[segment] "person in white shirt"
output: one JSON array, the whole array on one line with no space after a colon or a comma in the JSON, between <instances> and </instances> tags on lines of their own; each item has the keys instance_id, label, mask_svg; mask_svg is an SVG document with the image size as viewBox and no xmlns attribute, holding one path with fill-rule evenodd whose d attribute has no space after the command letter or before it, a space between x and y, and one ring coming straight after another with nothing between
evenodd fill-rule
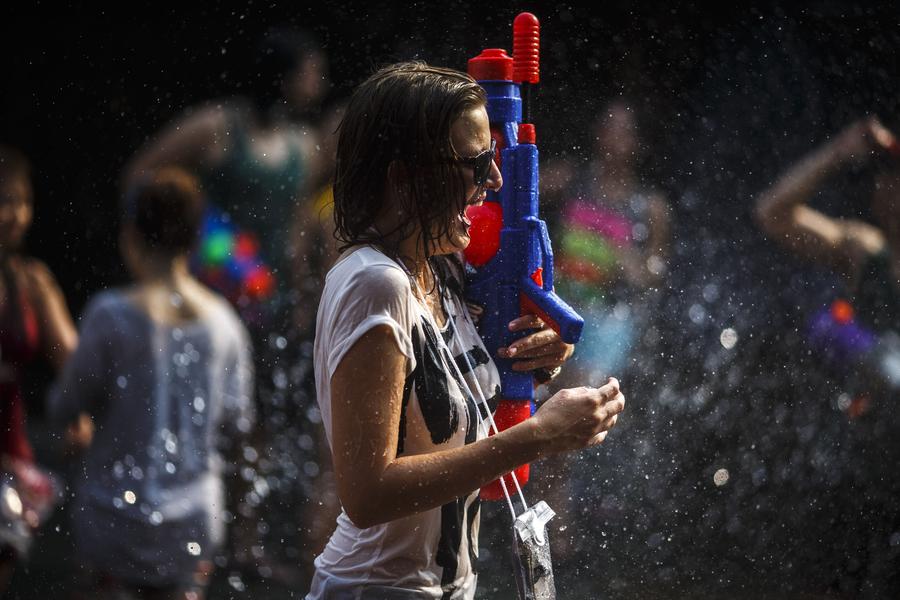
<instances>
[{"instance_id":1,"label":"person in white shirt","mask_svg":"<svg viewBox=\"0 0 900 600\"><path fill-rule=\"evenodd\" d=\"M467 206L483 202L487 189L498 190L503 183L494 159L484 92L468 74L411 61L384 67L359 86L351 99L340 130L334 191L336 232L343 252L328 274L318 312L314 356L318 400L333 457L337 486L343 510L332 538L315 563L316 571L308 599L472 599L475 593L480 487L523 463L602 442L625 405L616 379L599 388L566 389L551 397L532 418L489 438L482 422L500 392L498 372L482 344L462 296L462 265L457 255L469 244ZM555 369L569 357L573 349L535 317L523 317L510 324L513 330L538 329L502 350L505 356L517 357L516 370Z\"/></svg>"}]
</instances>

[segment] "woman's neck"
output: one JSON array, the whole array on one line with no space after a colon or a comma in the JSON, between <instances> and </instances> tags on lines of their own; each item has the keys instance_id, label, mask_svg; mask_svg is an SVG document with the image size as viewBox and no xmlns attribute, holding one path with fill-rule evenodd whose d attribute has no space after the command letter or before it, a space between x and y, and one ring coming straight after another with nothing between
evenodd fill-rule
<instances>
[{"instance_id":1,"label":"woman's neck","mask_svg":"<svg viewBox=\"0 0 900 600\"><path fill-rule=\"evenodd\" d=\"M142 285L176 288L180 288L192 279L188 266L188 257L180 256L172 259L150 259L142 264L140 273L136 274L137 282Z\"/></svg>"}]
</instances>

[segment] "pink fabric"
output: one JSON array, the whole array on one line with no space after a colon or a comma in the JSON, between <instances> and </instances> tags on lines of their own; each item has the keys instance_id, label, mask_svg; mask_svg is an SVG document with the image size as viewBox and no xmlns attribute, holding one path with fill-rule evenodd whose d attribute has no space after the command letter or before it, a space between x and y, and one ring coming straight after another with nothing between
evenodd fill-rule
<instances>
[{"instance_id":1,"label":"pink fabric","mask_svg":"<svg viewBox=\"0 0 900 600\"><path fill-rule=\"evenodd\" d=\"M576 225L601 235L620 245L631 243L631 223L623 216L606 208L597 206L580 200L570 202L566 212L566 220L569 225Z\"/></svg>"}]
</instances>

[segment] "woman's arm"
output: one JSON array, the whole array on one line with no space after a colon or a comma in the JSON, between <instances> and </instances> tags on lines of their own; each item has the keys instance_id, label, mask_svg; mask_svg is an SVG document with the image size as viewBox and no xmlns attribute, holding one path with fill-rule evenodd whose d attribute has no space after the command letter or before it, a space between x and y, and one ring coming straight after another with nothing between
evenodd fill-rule
<instances>
[{"instance_id":1,"label":"woman's arm","mask_svg":"<svg viewBox=\"0 0 900 600\"><path fill-rule=\"evenodd\" d=\"M57 372L61 369L77 345L78 339L77 332L63 295L52 273L42 262L32 259L26 265L26 275L29 286L29 296L37 312L40 326L42 349L45 357Z\"/></svg>"},{"instance_id":2,"label":"woman's arm","mask_svg":"<svg viewBox=\"0 0 900 600\"><path fill-rule=\"evenodd\" d=\"M368 527L437 507L466 494L521 465L546 455L585 447L602 441L624 407L624 399L615 380L598 389L584 388L562 391L546 402L533 418L493 436L462 447L420 455L397 457L397 446L407 359L400 351L390 326L377 326L362 336L345 355L332 375L332 445L338 492L347 513L358 527Z\"/></svg>"},{"instance_id":3,"label":"woman's arm","mask_svg":"<svg viewBox=\"0 0 900 600\"><path fill-rule=\"evenodd\" d=\"M127 190L138 178L151 171L163 166L179 166L193 172L221 159L224 152L227 140L223 137L226 120L226 108L219 106L209 106L200 109L169 124L154 138L146 142L131 159L123 171L122 189Z\"/></svg>"},{"instance_id":4,"label":"woman's arm","mask_svg":"<svg viewBox=\"0 0 900 600\"><path fill-rule=\"evenodd\" d=\"M66 425L83 425L84 413L93 414L104 393L105 377L112 367L108 350L114 327L104 308L94 301L86 310L81 322L77 345L66 361L58 377L47 398L47 413L50 419Z\"/></svg>"},{"instance_id":5,"label":"woman's arm","mask_svg":"<svg viewBox=\"0 0 900 600\"><path fill-rule=\"evenodd\" d=\"M808 206L807 202L829 176L850 163L864 161L878 146L877 138L886 131L875 118L871 118L852 124L831 141L818 148L792 167L758 197L755 209L756 220L765 233L791 250L810 259L826 262L837 268L843 275L851 277L857 270L859 262L865 255L878 252L884 245L883 236L877 228L859 221L832 218Z\"/></svg>"}]
</instances>

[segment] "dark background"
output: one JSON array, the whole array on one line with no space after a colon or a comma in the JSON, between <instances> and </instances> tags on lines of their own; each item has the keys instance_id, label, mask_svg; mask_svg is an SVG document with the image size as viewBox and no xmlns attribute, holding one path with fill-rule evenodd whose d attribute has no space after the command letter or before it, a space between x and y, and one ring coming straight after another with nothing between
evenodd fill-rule
<instances>
[{"instance_id":1,"label":"dark background","mask_svg":"<svg viewBox=\"0 0 900 600\"><path fill-rule=\"evenodd\" d=\"M666 288L654 304L661 322L661 344L639 355L629 378L629 414L602 450L581 457L592 474L578 502L587 508L607 499L619 510L590 514L566 533L579 552L557 563L560 597L667 597L684 593L708 597L819 597L827 592L850 597L886 597L870 590L872 577L888 589L900 542L900 507L884 468L897 460L889 398L863 419L851 422L836 406L836 398L853 385L847 374L826 369L803 339L802 324L809 312L841 292L841 282L771 246L754 228L749 210L753 199L787 165L853 119L873 112L897 124L900 25L896 6L833 1L750 8L734 4L607 3L592 9L566 3L338 3L258 2L160 7L147 4L102 11L65 6L2 10L0 140L21 147L34 162L37 202L28 249L52 267L76 315L92 293L125 277L116 249L117 180L121 166L145 139L190 104L235 93L248 76L254 45L269 26L305 26L320 35L330 59L331 101L339 100L378 64L408 57L460 68L484 47L511 47L511 20L524 9L542 19L542 81L535 116L543 156L566 158L580 164L590 153L590 123L609 98L625 95L639 115L644 150L642 168L648 182L664 191L673 207L675 244ZM837 179L816 202L832 214L866 216L870 172L862 170ZM493 527L486 513L483 593L510 598L502 526ZM739 344L729 352L717 342L724 327L737 330ZM714 487L711 474L728 467L730 484ZM698 323L687 315L698 304L706 316Z\"/></svg>"}]
</instances>

